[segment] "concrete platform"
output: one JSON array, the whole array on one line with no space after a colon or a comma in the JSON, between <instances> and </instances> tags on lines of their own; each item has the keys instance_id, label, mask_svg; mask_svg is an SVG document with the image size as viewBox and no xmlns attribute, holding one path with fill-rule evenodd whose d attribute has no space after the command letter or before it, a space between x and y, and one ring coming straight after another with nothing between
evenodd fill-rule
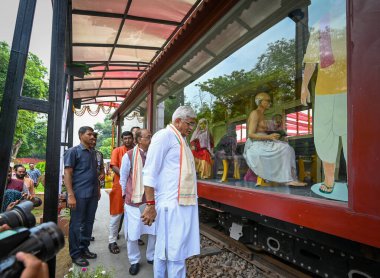
<instances>
[{"instance_id":1,"label":"concrete platform","mask_svg":"<svg viewBox=\"0 0 380 278\"><path fill-rule=\"evenodd\" d=\"M110 217L109 212L109 196L103 188L102 192L102 196L99 202L94 224L93 235L95 237L95 241L91 242L90 251L98 254L98 258L94 260L89 260L90 263L89 270L95 269L98 266L102 266L107 270L112 270L115 278L131 277L128 271L130 266L127 255L126 242L124 238L124 225L120 234L120 238L117 242L120 249L120 254L111 254L108 249L109 221ZM137 276L131 276L145 278L153 277L153 266L147 263L145 255L146 245L140 247L141 253L140 270ZM146 244L148 239L144 235L142 238Z\"/></svg>"}]
</instances>

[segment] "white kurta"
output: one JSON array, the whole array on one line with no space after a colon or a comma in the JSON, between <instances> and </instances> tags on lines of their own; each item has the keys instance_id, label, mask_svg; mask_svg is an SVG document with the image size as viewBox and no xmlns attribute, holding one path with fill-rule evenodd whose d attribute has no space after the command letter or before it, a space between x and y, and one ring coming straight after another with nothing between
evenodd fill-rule
<instances>
[{"instance_id":1,"label":"white kurta","mask_svg":"<svg viewBox=\"0 0 380 278\"><path fill-rule=\"evenodd\" d=\"M142 234L147 234L156 235L156 228L154 223L150 226L144 225L141 218L141 212L145 208L145 204L138 207L131 206L125 203L125 218L126 220L124 224L125 230L125 236L132 240L138 240ZM129 158L128 153L123 155L120 171L120 183L122 190L123 197L125 195L126 191L127 182L131 167L131 163Z\"/></svg>"},{"instance_id":2,"label":"white kurta","mask_svg":"<svg viewBox=\"0 0 380 278\"><path fill-rule=\"evenodd\" d=\"M166 250L168 261L179 261L200 253L199 217L197 205L185 206L178 205L178 188L180 168L180 146L178 141L173 132L166 128L158 132L153 136L143 171L143 180L145 186L153 187L155 191L155 198L157 215L156 220L156 233L157 235L155 252L157 257L162 260L166 260ZM193 164L194 170L195 174L195 167Z\"/></svg>"},{"instance_id":3,"label":"white kurta","mask_svg":"<svg viewBox=\"0 0 380 278\"><path fill-rule=\"evenodd\" d=\"M120 178L119 182L121 186L122 190L122 195L123 197L126 193L126 188L129 175L130 174L131 164L129 157L127 153L125 153L122 158L122 160L120 170Z\"/></svg>"}]
</instances>

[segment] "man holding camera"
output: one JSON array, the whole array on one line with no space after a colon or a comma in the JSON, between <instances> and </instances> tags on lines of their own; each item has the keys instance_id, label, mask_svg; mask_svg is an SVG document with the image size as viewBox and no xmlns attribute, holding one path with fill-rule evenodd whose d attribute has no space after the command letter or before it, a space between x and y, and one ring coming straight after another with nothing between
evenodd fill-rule
<instances>
[{"instance_id":1,"label":"man holding camera","mask_svg":"<svg viewBox=\"0 0 380 278\"><path fill-rule=\"evenodd\" d=\"M30 277L49 278L49 274L48 265L44 262L33 255L29 253L22 252L18 252L16 255L16 259L24 265L24 269L21 274L20 278L32 278ZM11 229L8 224L4 224L0 226L0 233L7 230Z\"/></svg>"},{"instance_id":2,"label":"man holding camera","mask_svg":"<svg viewBox=\"0 0 380 278\"><path fill-rule=\"evenodd\" d=\"M0 244L2 252L0 254L0 277L9 278L13 277L30 278L34 277L45 278L49 277L48 268L46 262L53 258L64 246L65 242L63 233L54 222L48 222L35 226L36 220L32 212L33 207L33 203L27 200L22 200L18 199L7 206L7 210L0 214Z\"/></svg>"},{"instance_id":3,"label":"man holding camera","mask_svg":"<svg viewBox=\"0 0 380 278\"><path fill-rule=\"evenodd\" d=\"M79 129L78 133L80 140L80 144L68 150L64 156L64 164L65 168L64 175L64 182L67 189L68 199L68 206L71 210L71 216L69 230L69 247L70 255L74 263L82 267L90 265L87 259L95 259L97 255L89 251L89 248L93 225L100 195L100 188L98 182L97 163L96 154L92 147L95 141L94 134L94 130L90 127L84 126Z\"/></svg>"}]
</instances>

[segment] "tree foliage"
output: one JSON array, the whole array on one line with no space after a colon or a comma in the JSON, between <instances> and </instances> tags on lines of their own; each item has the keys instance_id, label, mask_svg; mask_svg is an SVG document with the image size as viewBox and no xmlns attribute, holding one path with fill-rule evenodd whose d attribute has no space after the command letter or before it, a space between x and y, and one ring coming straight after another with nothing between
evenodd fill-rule
<instances>
[{"instance_id":1,"label":"tree foliage","mask_svg":"<svg viewBox=\"0 0 380 278\"><path fill-rule=\"evenodd\" d=\"M14 138L14 142L21 139L23 143L20 148L18 156L23 157L45 158L46 146L47 120L46 116L39 116L38 113L21 110L18 113L16 128ZM42 99L46 99L48 95L47 73L47 69L39 58L32 53L29 53L23 82L22 95L28 97ZM10 55L10 48L6 42L0 42L0 103L2 103Z\"/></svg>"},{"instance_id":2,"label":"tree foliage","mask_svg":"<svg viewBox=\"0 0 380 278\"><path fill-rule=\"evenodd\" d=\"M96 148L103 153L104 158L109 159L110 157L111 152L112 134L112 122L110 118L110 115L107 115L103 123L99 122L95 124L95 131L99 133L98 134L97 144Z\"/></svg>"},{"instance_id":3,"label":"tree foliage","mask_svg":"<svg viewBox=\"0 0 380 278\"><path fill-rule=\"evenodd\" d=\"M195 107L199 117L205 117L213 122L224 121L231 117L235 117L246 114L252 105L254 96L259 92L264 91L269 93L272 97L274 103L278 104L295 99L295 44L294 40L282 39L269 44L265 52L259 56L256 65L249 71L242 70L234 71L230 74L227 74L209 79L196 85L202 92L207 92L216 97L216 99L210 103L197 102L202 104Z\"/></svg>"},{"instance_id":4,"label":"tree foliage","mask_svg":"<svg viewBox=\"0 0 380 278\"><path fill-rule=\"evenodd\" d=\"M102 143L102 146L99 148L97 149L103 154L104 158L109 159L111 158L111 150L112 138L110 137L105 139L104 139Z\"/></svg>"},{"instance_id":5,"label":"tree foliage","mask_svg":"<svg viewBox=\"0 0 380 278\"><path fill-rule=\"evenodd\" d=\"M22 110L19 113L19 118L24 118L23 114L30 117L34 117L33 122L34 120L34 128L30 129L27 125L26 127L22 126L23 121L18 121L17 126L18 132L23 128L27 138L21 146L19 152L18 157L32 157L37 158L44 159L46 154L47 127L47 116L43 114L38 114Z\"/></svg>"}]
</instances>

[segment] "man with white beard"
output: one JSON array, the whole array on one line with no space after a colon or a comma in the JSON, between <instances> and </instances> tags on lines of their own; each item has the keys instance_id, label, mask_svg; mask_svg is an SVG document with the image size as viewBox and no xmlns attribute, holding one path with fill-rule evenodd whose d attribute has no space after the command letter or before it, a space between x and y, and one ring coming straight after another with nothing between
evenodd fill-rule
<instances>
[{"instance_id":1,"label":"man with white beard","mask_svg":"<svg viewBox=\"0 0 380 278\"><path fill-rule=\"evenodd\" d=\"M154 278L160 278L166 277L173 278L186 278L186 266L185 261L188 257L199 254L200 250L199 221L198 213L196 173L193 156L186 140L196 125L196 115L192 108L187 106L180 106L174 113L172 117L172 123L154 135L150 146L143 172L143 179L145 187L146 207L142 216L144 223L150 226L156 219L156 233L157 237L154 260Z\"/></svg>"}]
</instances>

